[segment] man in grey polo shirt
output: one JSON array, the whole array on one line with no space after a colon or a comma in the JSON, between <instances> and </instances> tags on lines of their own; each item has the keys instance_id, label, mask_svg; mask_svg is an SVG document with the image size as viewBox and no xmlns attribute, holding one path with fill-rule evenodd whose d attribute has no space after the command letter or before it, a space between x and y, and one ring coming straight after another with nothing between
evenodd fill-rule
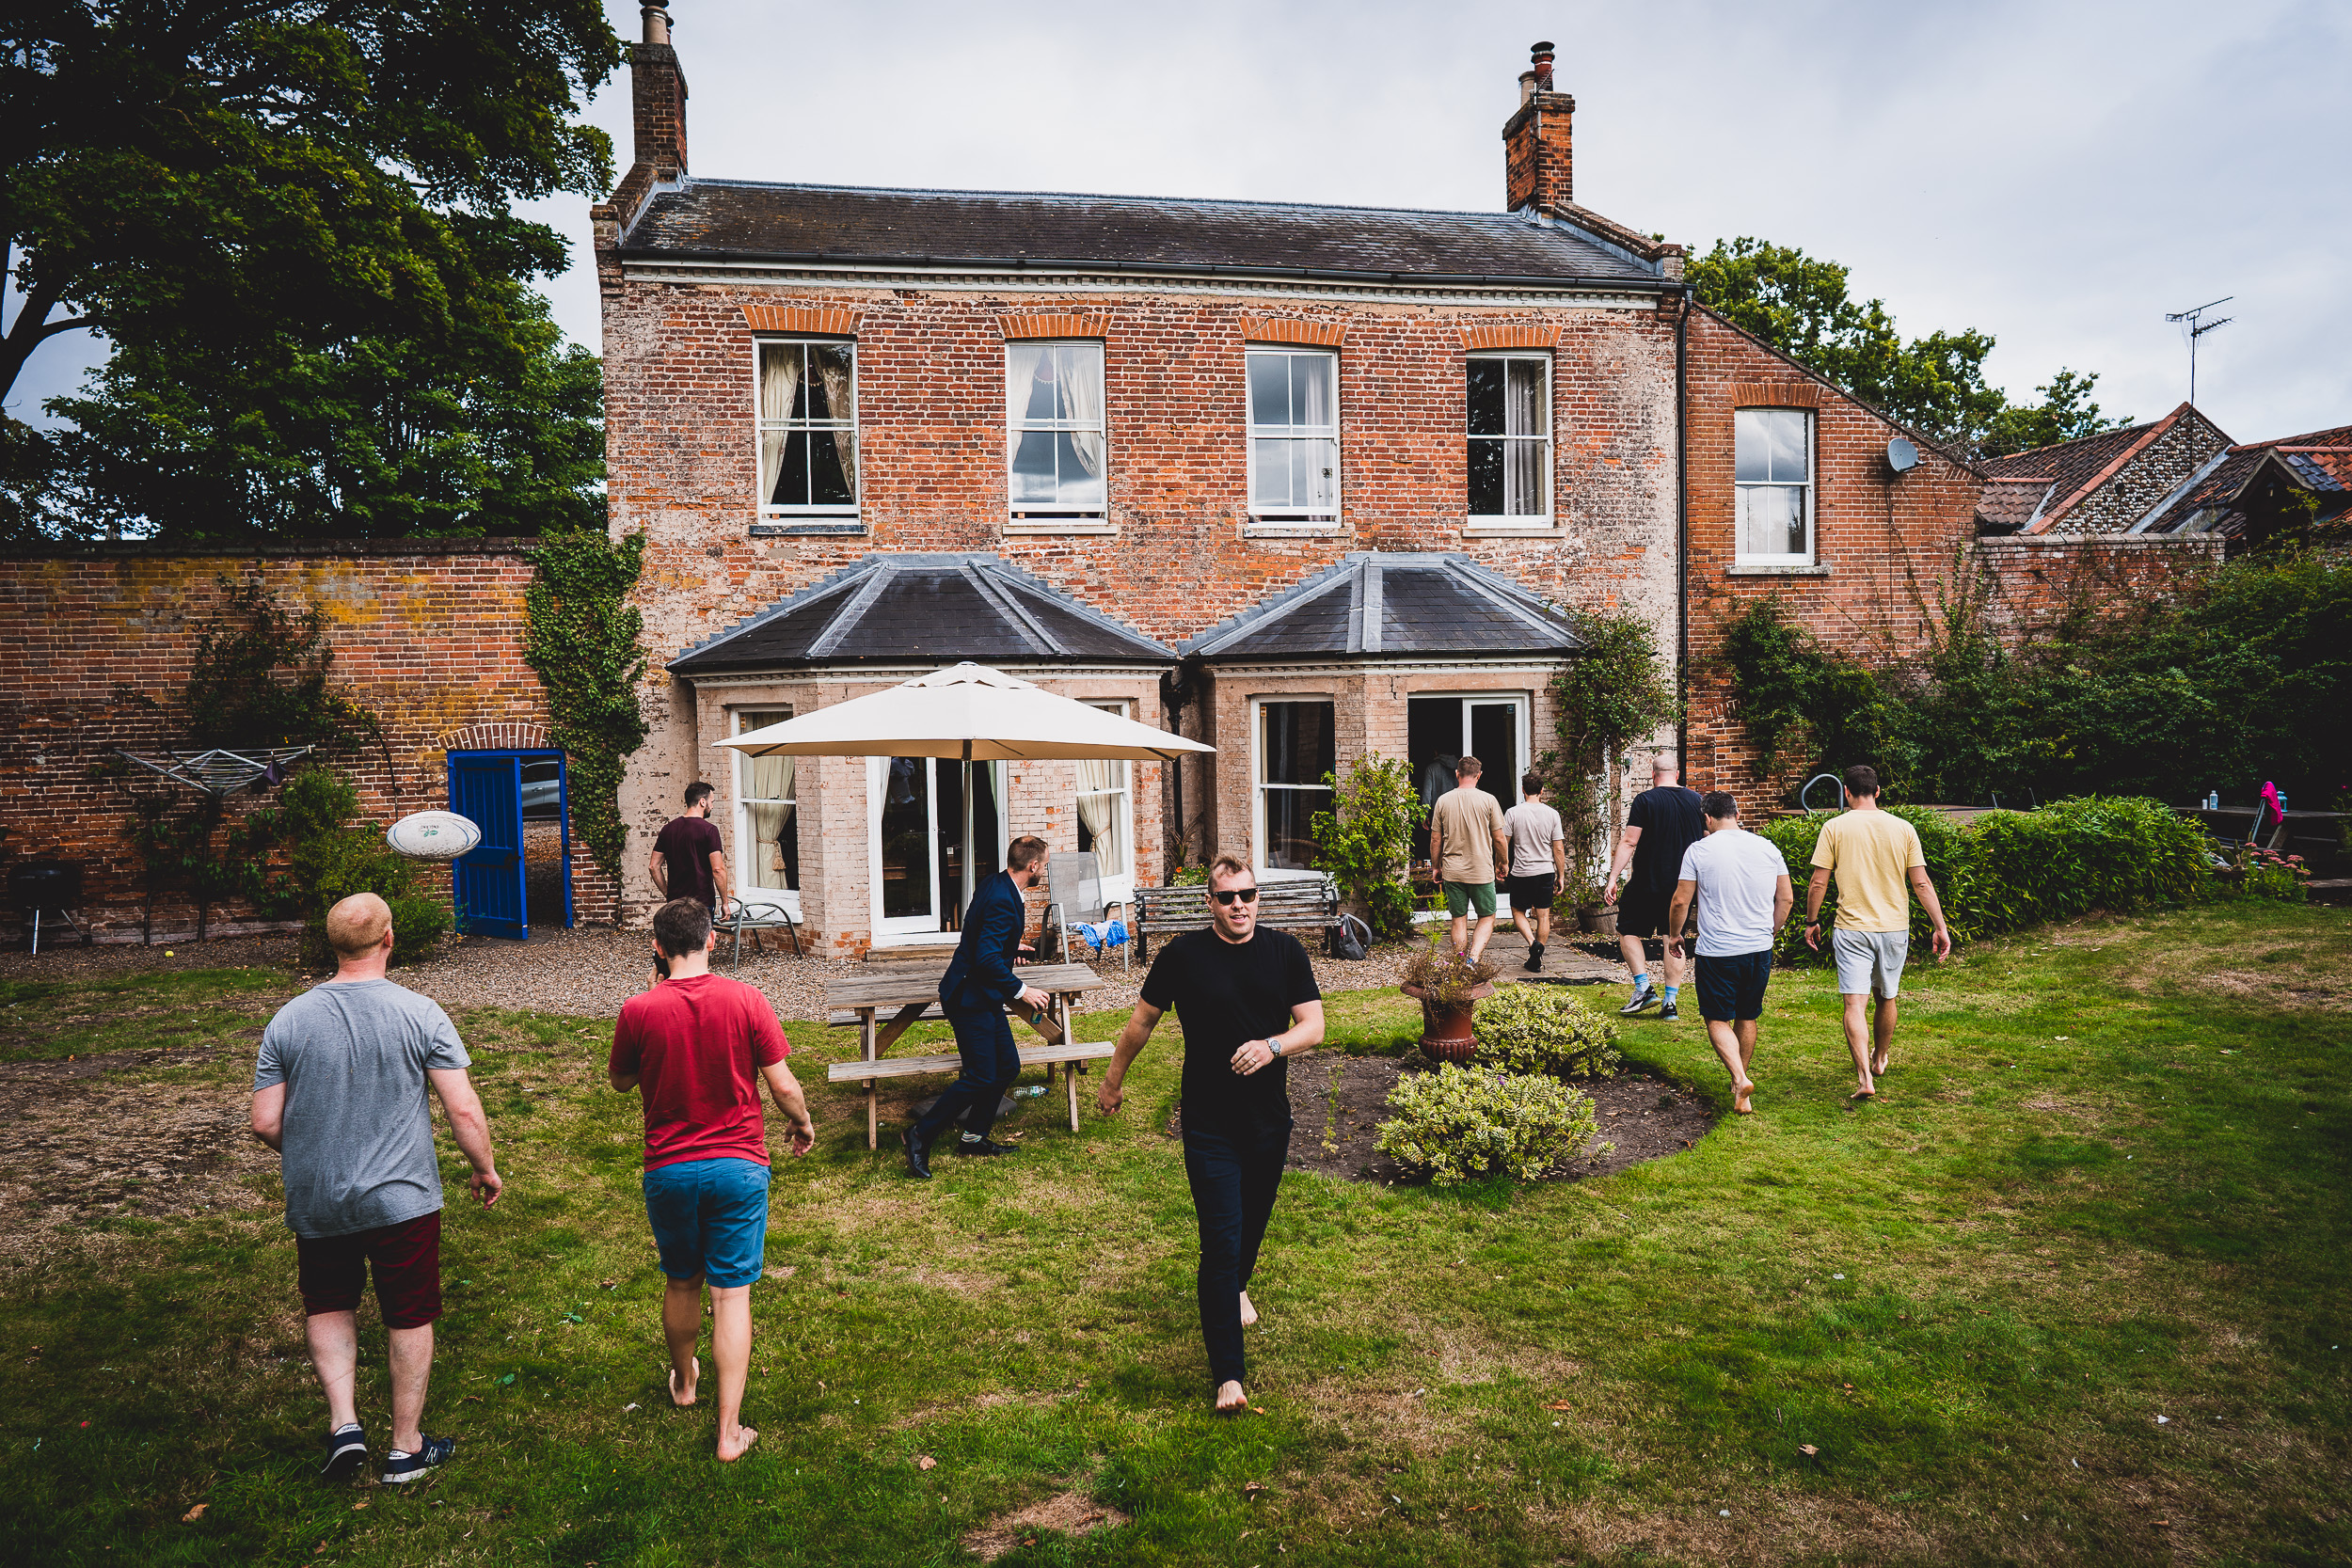
<instances>
[{"instance_id":1,"label":"man in grey polo shirt","mask_svg":"<svg viewBox=\"0 0 2352 1568\"><path fill-rule=\"evenodd\" d=\"M363 893L340 901L328 913L326 933L339 958L336 977L286 1004L266 1026L256 1067L250 1122L257 1137L282 1154L287 1226L294 1232L310 1354L329 1407L326 1479L343 1480L367 1463L368 1446L356 1414L357 1308L370 1272L388 1333L392 1402L390 1448L380 1480L393 1485L424 1476L452 1457L454 1441L420 1431L440 1302L439 1250L442 1195L427 1088L440 1098L454 1139L473 1169L469 1185L487 1209L501 1191L482 1104L466 1070L470 1058L440 1006L385 978L393 942L390 911L382 897Z\"/></svg>"}]
</instances>

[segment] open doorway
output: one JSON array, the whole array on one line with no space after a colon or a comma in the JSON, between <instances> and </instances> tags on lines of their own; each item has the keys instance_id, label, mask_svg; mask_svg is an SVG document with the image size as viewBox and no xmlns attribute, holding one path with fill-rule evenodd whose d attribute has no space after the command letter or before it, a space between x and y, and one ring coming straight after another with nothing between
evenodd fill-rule
<instances>
[{"instance_id":1,"label":"open doorway","mask_svg":"<svg viewBox=\"0 0 2352 1568\"><path fill-rule=\"evenodd\" d=\"M472 820L483 833L482 843L453 864L453 906L459 931L528 941L531 925L571 927L574 923L570 871L567 772L561 751L450 752L447 758L450 809Z\"/></svg>"},{"instance_id":2,"label":"open doorway","mask_svg":"<svg viewBox=\"0 0 2352 1568\"><path fill-rule=\"evenodd\" d=\"M1515 693L1488 696L1413 696L1407 700L1408 759L1422 803L1422 822L1416 837L1416 858L1426 858L1428 850L1428 816L1438 799L1457 785L1453 768L1464 754L1478 756L1483 768L1479 784L1505 811L1518 803L1518 784L1527 753L1528 698Z\"/></svg>"}]
</instances>

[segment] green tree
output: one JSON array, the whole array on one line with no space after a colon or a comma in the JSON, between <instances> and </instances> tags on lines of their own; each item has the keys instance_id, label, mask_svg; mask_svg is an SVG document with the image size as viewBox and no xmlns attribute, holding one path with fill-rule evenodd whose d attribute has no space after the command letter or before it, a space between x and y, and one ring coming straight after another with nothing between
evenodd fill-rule
<instances>
[{"instance_id":1,"label":"green tree","mask_svg":"<svg viewBox=\"0 0 2352 1568\"><path fill-rule=\"evenodd\" d=\"M1577 628L1588 651L1569 660L1550 683L1556 709L1555 747L1536 758L1537 768L1551 780L1555 807L1562 816L1572 876L1588 880L1605 833L1612 800L1611 769L1624 766L1626 750L1682 716L1681 698L1664 670L1649 626L1635 614L1581 615Z\"/></svg>"},{"instance_id":2,"label":"green tree","mask_svg":"<svg viewBox=\"0 0 2352 1568\"><path fill-rule=\"evenodd\" d=\"M1849 292L1849 268L1791 247L1743 236L1722 242L1690 264L1688 277L1701 304L1868 404L1933 438L1969 455L2021 450L2042 430L2065 430L2059 440L2119 426L2129 420L2103 420L2088 395L2097 377L2061 370L2045 388L2042 405L2012 407L2002 391L1986 384L1982 367L1996 340L1974 329L1935 333L1905 342L1881 300L1855 301Z\"/></svg>"},{"instance_id":3,"label":"green tree","mask_svg":"<svg viewBox=\"0 0 2352 1568\"><path fill-rule=\"evenodd\" d=\"M1411 896L1406 879L1422 806L1407 762L1370 753L1354 760L1343 780L1327 773L1325 783L1333 787L1332 809L1314 814L1310 828L1317 849L1313 866L1333 876L1346 894L1365 910L1375 933L1390 936L1407 935L1411 927Z\"/></svg>"},{"instance_id":4,"label":"green tree","mask_svg":"<svg viewBox=\"0 0 2352 1568\"><path fill-rule=\"evenodd\" d=\"M619 60L619 45L596 0L523 0L491 8L447 0L305 0L266 6L254 0L21 0L0 23L0 91L8 106L9 157L0 168L0 261L22 298L0 341L0 393L12 387L33 350L59 333L90 328L129 353L117 385L96 388L97 401L136 408L133 388L152 393L161 413L186 415L243 372L290 396L298 390L304 358L378 341L413 366L440 354L471 375L497 359L466 338L526 318L494 285L562 269L566 250L553 229L514 217L510 203L566 192L599 195L612 181L611 138L577 117ZM1 529L24 534L70 515L53 488L62 463L69 483L88 485L90 466L13 421L0 443Z\"/></svg>"}]
</instances>

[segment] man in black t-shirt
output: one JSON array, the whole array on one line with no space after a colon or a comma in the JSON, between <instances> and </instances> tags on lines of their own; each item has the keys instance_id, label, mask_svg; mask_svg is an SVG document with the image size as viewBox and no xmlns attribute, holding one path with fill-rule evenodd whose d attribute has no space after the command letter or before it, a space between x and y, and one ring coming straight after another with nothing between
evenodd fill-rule
<instances>
[{"instance_id":1,"label":"man in black t-shirt","mask_svg":"<svg viewBox=\"0 0 2352 1568\"><path fill-rule=\"evenodd\" d=\"M1184 1150L1200 1228L1199 1303L1217 1411L1246 1410L1243 1328L1258 1320L1247 1292L1287 1157L1292 1123L1286 1075L1289 1059L1311 1051L1324 1037L1323 1006L1311 958L1297 940L1283 931L1256 929L1256 876L1241 859L1226 853L1211 863L1207 891L1211 927L1178 937L1161 949L1141 987L1141 999L1122 1030L1097 1098L1104 1115L1116 1115L1123 1102L1123 1080L1167 1008L1176 1007L1184 1042L1181 1099Z\"/></svg>"},{"instance_id":2,"label":"man in black t-shirt","mask_svg":"<svg viewBox=\"0 0 2352 1568\"><path fill-rule=\"evenodd\" d=\"M1617 904L1620 946L1633 983L1633 995L1619 1011L1624 1017L1639 1013L1657 1000L1662 1003L1659 1018L1669 1021L1677 1018L1677 1001L1686 961L1671 945L1661 958L1664 983L1661 998L1653 989L1647 967L1645 939L1667 937L1667 913L1677 887L1684 850L1706 836L1706 820L1699 794L1678 784L1678 765L1673 757L1661 752L1652 760L1652 787L1635 798L1611 871L1603 901ZM1630 874L1619 899L1619 879L1630 862Z\"/></svg>"},{"instance_id":3,"label":"man in black t-shirt","mask_svg":"<svg viewBox=\"0 0 2352 1568\"><path fill-rule=\"evenodd\" d=\"M701 781L690 784L685 792L686 814L670 821L657 836L649 861L649 875L665 899L691 896L717 914L723 914L730 889L722 835L709 817L714 786Z\"/></svg>"}]
</instances>

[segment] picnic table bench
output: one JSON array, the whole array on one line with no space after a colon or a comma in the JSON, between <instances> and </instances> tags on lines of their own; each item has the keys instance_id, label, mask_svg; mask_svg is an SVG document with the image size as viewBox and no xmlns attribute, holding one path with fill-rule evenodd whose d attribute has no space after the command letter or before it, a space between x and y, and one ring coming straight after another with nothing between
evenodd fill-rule
<instances>
[{"instance_id":1,"label":"picnic table bench","mask_svg":"<svg viewBox=\"0 0 2352 1568\"><path fill-rule=\"evenodd\" d=\"M878 1082L881 1078L960 1070L961 1057L954 1051L882 1060L882 1055L913 1023L939 1015L937 990L947 966L943 962L874 967L873 973L837 980L827 987L826 1002L829 1022L853 1024L860 1030L860 1059L829 1065L828 1082L860 1082L865 1089L869 1149L878 1148ZM1041 1045L1017 1047L1023 1066L1063 1067L1072 1132L1078 1131L1077 1078L1087 1061L1112 1055L1112 1042L1077 1042L1071 1037L1072 1005L1077 996L1106 984L1086 964L1024 965L1015 972L1024 984L1050 994L1044 1033L1057 1037Z\"/></svg>"},{"instance_id":2,"label":"picnic table bench","mask_svg":"<svg viewBox=\"0 0 2352 1568\"><path fill-rule=\"evenodd\" d=\"M1257 925L1278 928L1325 930L1340 921L1340 898L1335 881L1317 876L1260 882ZM1149 941L1207 927L1210 924L1208 891L1204 884L1172 884L1135 888L1135 940L1138 960L1149 959Z\"/></svg>"}]
</instances>

